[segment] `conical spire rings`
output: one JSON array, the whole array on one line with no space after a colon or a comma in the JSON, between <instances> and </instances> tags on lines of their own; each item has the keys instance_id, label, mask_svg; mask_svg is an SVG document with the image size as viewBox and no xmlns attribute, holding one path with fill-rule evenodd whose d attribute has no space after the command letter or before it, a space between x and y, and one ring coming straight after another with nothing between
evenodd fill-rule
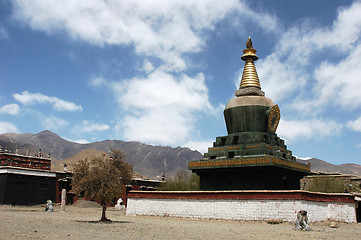
<instances>
[{"instance_id":1,"label":"conical spire rings","mask_svg":"<svg viewBox=\"0 0 361 240\"><path fill-rule=\"evenodd\" d=\"M244 54L241 58L245 63L240 85L239 90L236 91L236 96L249 95L259 95L264 96L264 92L262 90L261 92L261 87L257 72L254 63L258 58L259 57L255 54L257 50L253 49L253 45L251 41L251 38L249 38L246 44L247 48L243 51Z\"/></svg>"}]
</instances>

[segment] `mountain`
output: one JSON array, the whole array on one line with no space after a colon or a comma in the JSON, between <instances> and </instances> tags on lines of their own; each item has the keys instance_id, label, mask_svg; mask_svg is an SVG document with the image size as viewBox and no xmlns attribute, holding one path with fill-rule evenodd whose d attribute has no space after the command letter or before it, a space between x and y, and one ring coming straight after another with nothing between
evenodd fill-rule
<instances>
[{"instance_id":1,"label":"mountain","mask_svg":"<svg viewBox=\"0 0 361 240\"><path fill-rule=\"evenodd\" d=\"M44 156L50 153L54 165L59 165L60 161L71 157L86 149L94 149L108 153L110 147L116 149L120 149L126 154L128 162L133 165L135 171L149 178L161 177L164 173L166 177L175 175L180 170L187 170L187 161L200 159L204 156L197 151L186 148L179 147L175 148L164 146L154 146L132 141L128 142L117 140L108 140L85 144L81 144L68 141L49 131L43 131L36 134L16 134L12 133L0 134L0 145L3 149L7 148L13 152L19 146L18 154L24 154L37 155L40 148Z\"/></svg>"},{"instance_id":2,"label":"mountain","mask_svg":"<svg viewBox=\"0 0 361 240\"><path fill-rule=\"evenodd\" d=\"M94 157L102 157L108 153L94 149L84 149L75 155L63 160L57 161L56 162L52 161L52 170L55 171L63 171L65 166L66 164L66 168L69 172L73 170L75 164L79 161L83 159L90 159ZM136 178L148 178L145 176L141 175L141 174L134 171L133 176Z\"/></svg>"},{"instance_id":3,"label":"mountain","mask_svg":"<svg viewBox=\"0 0 361 240\"><path fill-rule=\"evenodd\" d=\"M79 161L83 159L89 159L93 157L101 157L105 154L107 154L105 152L94 149L85 149L83 150L82 150L78 153L70 157L63 160L56 161L52 161L52 170L55 171L60 171L64 170L64 164L68 165L67 166L67 170L72 170L74 165L75 164Z\"/></svg>"},{"instance_id":4,"label":"mountain","mask_svg":"<svg viewBox=\"0 0 361 240\"><path fill-rule=\"evenodd\" d=\"M81 144L71 142L64 139L60 137L56 134L52 132L46 130L41 132L37 134L16 134L12 133L0 134L0 143L3 147L8 147L9 150L14 151L17 146L19 147L19 154L26 154L37 155L39 149L41 149L43 154L47 155L49 152L54 160L58 160L72 156L78 152L83 149Z\"/></svg>"},{"instance_id":5,"label":"mountain","mask_svg":"<svg viewBox=\"0 0 361 240\"><path fill-rule=\"evenodd\" d=\"M298 162L306 164L310 163L311 165L311 170L315 172L319 171L322 172L335 173L337 172L345 174L349 174L359 176L361 176L361 165L349 163L337 165L332 164L328 163L325 161L315 158L312 158L304 160L302 159L297 159Z\"/></svg>"},{"instance_id":6,"label":"mountain","mask_svg":"<svg viewBox=\"0 0 361 240\"><path fill-rule=\"evenodd\" d=\"M193 151L188 148L177 147L177 148L162 146L154 146L132 141L128 142L117 140L108 140L85 144L81 144L65 140L53 132L48 131L45 131L35 134L28 133L24 134L18 134L12 133L0 134L0 146L14 152L17 147L19 147L19 154L24 154L37 155L39 148L45 156L50 153L54 167L66 162L71 165L79 159L85 158L95 154L92 149L108 153L110 147L116 149L120 149L126 154L128 162L133 165L134 171L149 178L161 177L164 173L166 177L175 176L176 172L187 169L187 162L191 160L203 159L203 155L197 151ZM356 164L347 164L335 165L316 158L306 160L298 159L296 161L307 164L311 163L311 171L336 172L361 176L361 166Z\"/></svg>"}]
</instances>

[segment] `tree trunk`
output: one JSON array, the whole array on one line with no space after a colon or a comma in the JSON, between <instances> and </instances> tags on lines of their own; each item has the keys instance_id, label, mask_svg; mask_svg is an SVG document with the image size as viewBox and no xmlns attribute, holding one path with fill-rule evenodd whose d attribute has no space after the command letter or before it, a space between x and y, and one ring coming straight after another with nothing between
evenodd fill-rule
<instances>
[{"instance_id":1,"label":"tree trunk","mask_svg":"<svg viewBox=\"0 0 361 240\"><path fill-rule=\"evenodd\" d=\"M105 214L106 212L107 207L107 203L102 202L101 206L102 204L102 216L100 220L101 221L109 221L109 219L107 219Z\"/></svg>"}]
</instances>

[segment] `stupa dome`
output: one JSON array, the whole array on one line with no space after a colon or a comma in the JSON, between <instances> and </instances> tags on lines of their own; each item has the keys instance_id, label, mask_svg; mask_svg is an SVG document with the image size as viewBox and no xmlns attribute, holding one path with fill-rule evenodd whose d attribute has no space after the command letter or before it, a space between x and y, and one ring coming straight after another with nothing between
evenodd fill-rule
<instances>
[{"instance_id":1,"label":"stupa dome","mask_svg":"<svg viewBox=\"0 0 361 240\"><path fill-rule=\"evenodd\" d=\"M224 115L228 134L244 132L266 132L270 130L268 122L269 122L269 113L271 108L275 106L275 105L271 99L267 98L262 90L256 69L254 63L258 58L256 54L257 49L253 49L253 45L250 38L249 38L246 45L247 47L243 52L244 54L241 58L245 63L240 85L238 90L235 93L236 97L229 100L224 111ZM279 117L277 121L278 125Z\"/></svg>"}]
</instances>

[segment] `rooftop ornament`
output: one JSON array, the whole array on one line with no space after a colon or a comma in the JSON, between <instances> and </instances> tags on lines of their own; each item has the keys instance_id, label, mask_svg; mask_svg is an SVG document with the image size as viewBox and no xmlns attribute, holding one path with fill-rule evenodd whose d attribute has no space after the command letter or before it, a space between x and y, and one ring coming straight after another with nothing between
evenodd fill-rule
<instances>
[{"instance_id":1,"label":"rooftop ornament","mask_svg":"<svg viewBox=\"0 0 361 240\"><path fill-rule=\"evenodd\" d=\"M263 96L265 95L263 91L261 91L261 87L257 72L254 63L258 58L256 54L257 50L253 48L253 44L251 40L251 37L249 37L246 43L247 48L243 50L244 55L241 58L245 63L240 85L238 91L237 89L235 95L237 96L252 95L256 95Z\"/></svg>"}]
</instances>

